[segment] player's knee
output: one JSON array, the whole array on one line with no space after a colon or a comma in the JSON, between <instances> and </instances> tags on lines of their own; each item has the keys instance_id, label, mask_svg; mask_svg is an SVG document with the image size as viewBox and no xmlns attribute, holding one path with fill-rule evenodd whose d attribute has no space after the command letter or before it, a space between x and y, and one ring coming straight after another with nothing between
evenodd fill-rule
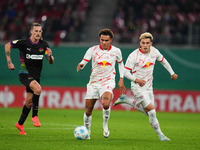
<instances>
[{"instance_id":1,"label":"player's knee","mask_svg":"<svg viewBox=\"0 0 200 150\"><path fill-rule=\"evenodd\" d=\"M34 94L39 95L40 95L42 90L41 86L39 86L35 89Z\"/></svg>"},{"instance_id":2,"label":"player's knee","mask_svg":"<svg viewBox=\"0 0 200 150\"><path fill-rule=\"evenodd\" d=\"M29 85L32 90L33 90L34 94L39 95L41 94L42 89L39 83L35 80L34 80L29 84L31 85Z\"/></svg>"},{"instance_id":3,"label":"player's knee","mask_svg":"<svg viewBox=\"0 0 200 150\"><path fill-rule=\"evenodd\" d=\"M148 112L149 117L156 117L156 113L155 109L153 109Z\"/></svg>"},{"instance_id":4,"label":"player's knee","mask_svg":"<svg viewBox=\"0 0 200 150\"><path fill-rule=\"evenodd\" d=\"M110 105L110 101L108 97L103 97L102 105L104 109L108 109Z\"/></svg>"},{"instance_id":5,"label":"player's knee","mask_svg":"<svg viewBox=\"0 0 200 150\"><path fill-rule=\"evenodd\" d=\"M102 105L105 110L109 109L109 103L102 103Z\"/></svg>"}]
</instances>

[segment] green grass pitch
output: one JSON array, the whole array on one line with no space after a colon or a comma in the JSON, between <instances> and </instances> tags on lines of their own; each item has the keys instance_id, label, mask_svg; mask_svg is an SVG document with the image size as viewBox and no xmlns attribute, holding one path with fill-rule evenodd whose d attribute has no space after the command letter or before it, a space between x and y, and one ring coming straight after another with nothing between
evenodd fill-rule
<instances>
[{"instance_id":1,"label":"green grass pitch","mask_svg":"<svg viewBox=\"0 0 200 150\"><path fill-rule=\"evenodd\" d=\"M30 113L24 125L24 128L27 134L26 136L20 135L18 130L15 128L15 124L18 120L21 113L21 108L0 108L0 150L20 150L24 149L31 150L83 150L100 150L98 149L107 150L141 150L145 149L152 150L200 150L200 114L190 113L170 113L158 112L157 115L163 133L172 140L168 142L160 142L157 135L149 124L148 117L139 112L131 111L112 111L110 120L109 121L109 128L111 133L109 138L104 138L102 131L102 111L98 110L94 110L93 113L91 133L91 140L79 140L75 139L73 132L76 126L83 125L83 116L84 110L54 109L39 109L39 118L42 125L41 127L34 127L31 120L32 113Z\"/></svg>"}]
</instances>

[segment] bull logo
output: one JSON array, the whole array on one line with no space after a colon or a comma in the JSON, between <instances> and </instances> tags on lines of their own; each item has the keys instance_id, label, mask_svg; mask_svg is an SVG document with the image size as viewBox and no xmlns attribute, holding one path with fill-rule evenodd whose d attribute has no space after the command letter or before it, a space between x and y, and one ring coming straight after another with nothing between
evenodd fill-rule
<instances>
[{"instance_id":1,"label":"bull logo","mask_svg":"<svg viewBox=\"0 0 200 150\"><path fill-rule=\"evenodd\" d=\"M155 65L153 63L149 62L148 62L141 68L148 68L152 65Z\"/></svg>"},{"instance_id":2,"label":"bull logo","mask_svg":"<svg viewBox=\"0 0 200 150\"><path fill-rule=\"evenodd\" d=\"M101 65L103 67L112 66L112 64L104 60L104 61L98 63L98 65Z\"/></svg>"}]
</instances>

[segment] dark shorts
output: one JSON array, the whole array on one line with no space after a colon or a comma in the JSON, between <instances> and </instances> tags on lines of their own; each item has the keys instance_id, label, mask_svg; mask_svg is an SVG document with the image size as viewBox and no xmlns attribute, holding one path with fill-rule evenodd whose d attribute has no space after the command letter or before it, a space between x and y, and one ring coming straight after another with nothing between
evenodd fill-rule
<instances>
[{"instance_id":1,"label":"dark shorts","mask_svg":"<svg viewBox=\"0 0 200 150\"><path fill-rule=\"evenodd\" d=\"M40 79L36 79L31 76L30 74L26 73L20 73L19 75L19 79L21 83L25 86L26 86L26 92L33 93L33 92L30 88L29 86L32 81L35 80L39 83L40 83Z\"/></svg>"}]
</instances>

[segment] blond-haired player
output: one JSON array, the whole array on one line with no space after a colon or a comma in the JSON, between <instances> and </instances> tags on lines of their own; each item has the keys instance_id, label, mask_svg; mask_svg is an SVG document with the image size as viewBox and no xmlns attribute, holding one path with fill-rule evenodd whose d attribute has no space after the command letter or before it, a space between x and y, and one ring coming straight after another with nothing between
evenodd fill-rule
<instances>
[{"instance_id":1,"label":"blond-haired player","mask_svg":"<svg viewBox=\"0 0 200 150\"><path fill-rule=\"evenodd\" d=\"M138 110L149 116L149 121L154 130L157 134L159 136L159 140L162 141L170 141L170 139L163 134L160 128L159 123L156 116L156 113L154 105L154 98L152 85L153 77L153 73L154 67L156 60L160 62L167 70L170 74L172 80L176 80L178 76L174 72L167 60L164 57L156 48L152 46L153 38L153 37L150 33L146 32L140 35L140 47L132 52L128 57L125 66L125 77L131 80L131 89L134 95L135 99L130 99L126 97L127 96L123 94L115 101L114 106L123 103L129 104ZM130 72L131 70L132 74Z\"/></svg>"},{"instance_id":2,"label":"blond-haired player","mask_svg":"<svg viewBox=\"0 0 200 150\"><path fill-rule=\"evenodd\" d=\"M113 32L109 29L102 29L99 33L100 45L96 45L92 47L89 48L85 54L83 60L79 63L77 67L77 71L84 68L87 63L91 60L92 60L92 67L91 71L90 80L88 84L87 85L87 90L85 99L86 99L85 103L86 107L84 115L84 124L88 129L90 134L91 132L90 130L92 118L92 112L95 104L99 97L101 98L103 109L103 134L105 138L108 138L110 134L108 127L108 122L110 115L110 104L112 100L113 96L113 90L115 87L115 76L116 72L115 70L115 66L116 60L118 63L120 78L118 84L119 87L121 92L125 91L124 83L123 82L124 70L124 66L121 51L120 49L112 45L111 44L112 40L114 36Z\"/></svg>"}]
</instances>

